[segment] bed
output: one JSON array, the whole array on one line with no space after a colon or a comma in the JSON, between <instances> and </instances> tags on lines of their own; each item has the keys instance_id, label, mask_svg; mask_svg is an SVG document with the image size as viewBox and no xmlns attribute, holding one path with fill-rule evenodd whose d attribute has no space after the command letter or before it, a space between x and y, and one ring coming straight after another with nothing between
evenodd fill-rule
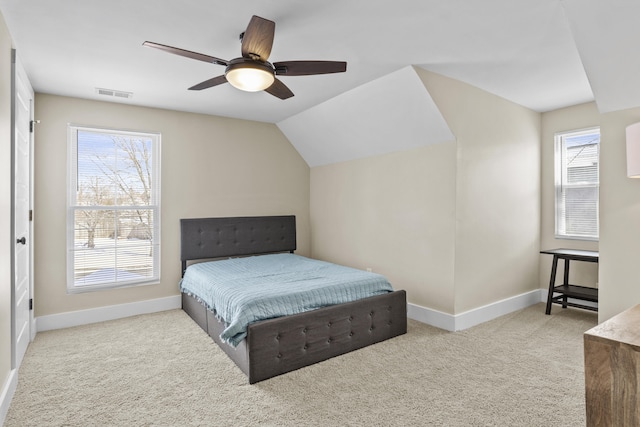
<instances>
[{"instance_id":1,"label":"bed","mask_svg":"<svg viewBox=\"0 0 640 427\"><path fill-rule=\"evenodd\" d=\"M249 323L246 329L246 335L235 347L222 340L221 336L229 324L223 321L204 299L190 292L182 292L182 308L219 346L247 376L251 384L288 372L406 333L407 328L406 293L402 289L289 315ZM205 218L181 219L181 257L183 278L188 267L197 262L258 255L295 253L296 245L295 215L280 216Z\"/></svg>"}]
</instances>

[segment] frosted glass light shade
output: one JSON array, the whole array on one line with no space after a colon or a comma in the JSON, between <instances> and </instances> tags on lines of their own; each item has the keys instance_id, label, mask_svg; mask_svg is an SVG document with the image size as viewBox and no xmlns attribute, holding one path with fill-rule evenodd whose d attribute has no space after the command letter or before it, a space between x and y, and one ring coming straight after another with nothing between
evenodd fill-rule
<instances>
[{"instance_id":1,"label":"frosted glass light shade","mask_svg":"<svg viewBox=\"0 0 640 427\"><path fill-rule=\"evenodd\" d=\"M640 178L640 122L626 127L626 149L627 171L627 176L631 178Z\"/></svg>"},{"instance_id":2,"label":"frosted glass light shade","mask_svg":"<svg viewBox=\"0 0 640 427\"><path fill-rule=\"evenodd\" d=\"M254 92L263 90L271 86L275 79L273 69L263 64L252 61L241 60L237 62L232 61L226 70L225 75L228 82L233 86L243 91Z\"/></svg>"}]
</instances>

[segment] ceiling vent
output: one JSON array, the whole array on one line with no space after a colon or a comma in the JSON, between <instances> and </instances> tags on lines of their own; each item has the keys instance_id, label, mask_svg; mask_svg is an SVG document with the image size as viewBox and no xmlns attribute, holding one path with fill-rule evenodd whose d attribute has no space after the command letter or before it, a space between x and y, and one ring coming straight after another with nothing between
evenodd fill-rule
<instances>
[{"instance_id":1,"label":"ceiling vent","mask_svg":"<svg viewBox=\"0 0 640 427\"><path fill-rule=\"evenodd\" d=\"M127 92L109 89L100 88L96 88L96 93L100 95L111 96L113 97L129 99L132 98L133 94L132 92Z\"/></svg>"}]
</instances>

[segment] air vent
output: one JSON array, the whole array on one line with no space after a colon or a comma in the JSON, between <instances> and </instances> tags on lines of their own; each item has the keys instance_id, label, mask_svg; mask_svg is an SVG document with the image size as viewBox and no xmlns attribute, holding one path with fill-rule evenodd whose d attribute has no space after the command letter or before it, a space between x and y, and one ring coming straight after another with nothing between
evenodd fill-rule
<instances>
[{"instance_id":1,"label":"air vent","mask_svg":"<svg viewBox=\"0 0 640 427\"><path fill-rule=\"evenodd\" d=\"M132 98L133 94L134 93L108 89L100 88L96 88L96 93L100 95L109 96L128 99Z\"/></svg>"}]
</instances>

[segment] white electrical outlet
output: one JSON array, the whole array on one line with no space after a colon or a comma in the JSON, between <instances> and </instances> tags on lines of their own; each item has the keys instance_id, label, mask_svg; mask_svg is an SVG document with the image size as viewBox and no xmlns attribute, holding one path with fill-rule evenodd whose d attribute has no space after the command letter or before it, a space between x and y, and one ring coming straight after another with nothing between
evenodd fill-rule
<instances>
[{"instance_id":1,"label":"white electrical outlet","mask_svg":"<svg viewBox=\"0 0 640 427\"><path fill-rule=\"evenodd\" d=\"M368 272L372 272L372 268L371 267L367 267L366 270Z\"/></svg>"}]
</instances>

